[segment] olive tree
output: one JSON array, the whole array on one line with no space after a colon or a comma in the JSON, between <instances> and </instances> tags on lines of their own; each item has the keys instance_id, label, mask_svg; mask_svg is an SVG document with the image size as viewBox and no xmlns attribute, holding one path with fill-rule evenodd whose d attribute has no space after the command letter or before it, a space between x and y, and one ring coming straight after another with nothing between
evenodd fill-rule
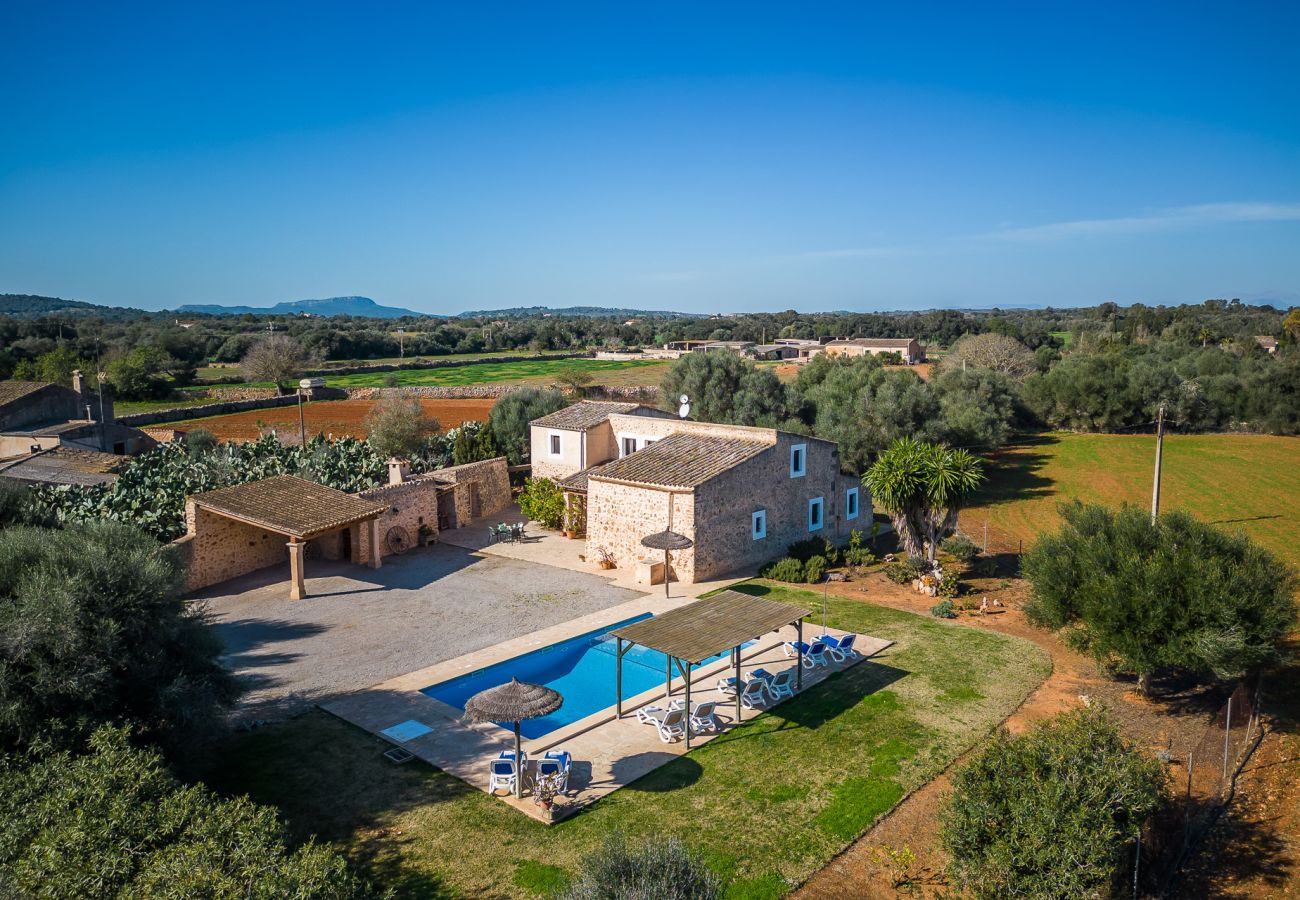
<instances>
[{"instance_id":1,"label":"olive tree","mask_svg":"<svg viewBox=\"0 0 1300 900\"><path fill-rule=\"evenodd\" d=\"M561 391L554 389L523 388L505 393L493 406L489 418L497 445L507 457L510 464L517 465L528 460L530 445L529 422L566 406L568 402Z\"/></svg>"},{"instance_id":2,"label":"olive tree","mask_svg":"<svg viewBox=\"0 0 1300 900\"><path fill-rule=\"evenodd\" d=\"M924 553L928 561L933 565L939 542L955 532L959 513L964 502L984 479L981 462L967 451L902 437L885 451L863 477L863 482L870 491L874 502L888 513L908 554L914 556Z\"/></svg>"},{"instance_id":3,"label":"olive tree","mask_svg":"<svg viewBox=\"0 0 1300 900\"><path fill-rule=\"evenodd\" d=\"M61 530L13 526L0 531L0 747L24 747L53 728L70 739L98 722L131 721L144 736L178 748L220 727L222 715L240 693L234 678L219 661L222 645L200 612L181 598L182 566L175 550L130 526L103 521L70 525Z\"/></svg>"},{"instance_id":4,"label":"olive tree","mask_svg":"<svg viewBox=\"0 0 1300 900\"><path fill-rule=\"evenodd\" d=\"M1039 539L1023 559L1022 568L1033 589L1026 616L1037 626L1061 631L1066 642L1112 671L1136 674L1142 691L1149 692L1153 674L1162 669L1231 678L1279 659L1280 646L1296 623L1296 574L1272 554L1251 542L1244 534L1223 531L1181 512L1164 513L1154 524L1146 511L1127 505L1118 510L1076 502L1061 505L1062 529Z\"/></svg>"},{"instance_id":5,"label":"olive tree","mask_svg":"<svg viewBox=\"0 0 1300 900\"><path fill-rule=\"evenodd\" d=\"M774 427L787 418L789 405L787 391L770 368L762 368L725 350L687 353L675 362L661 382L660 393L666 403L676 407L678 397L685 393L690 399L692 417L700 421L738 425Z\"/></svg>"},{"instance_id":6,"label":"olive tree","mask_svg":"<svg viewBox=\"0 0 1300 900\"><path fill-rule=\"evenodd\" d=\"M983 752L956 771L941 819L941 841L951 857L950 870L956 885L978 898L1028 897L1061 898L1113 896L1132 856L1133 842L1143 824L1168 799L1167 778L1163 764L1126 743L1107 713L1099 708L1082 708L1061 714L1017 738L1000 731Z\"/></svg>"},{"instance_id":7,"label":"olive tree","mask_svg":"<svg viewBox=\"0 0 1300 900\"><path fill-rule=\"evenodd\" d=\"M692 852L678 838L671 836L651 841L640 847L629 847L620 834L613 834L607 838L602 848L584 860L583 872L568 887L557 894L558 900L626 900L648 898L656 900L715 900L722 895L719 879L698 854Z\"/></svg>"},{"instance_id":8,"label":"olive tree","mask_svg":"<svg viewBox=\"0 0 1300 900\"><path fill-rule=\"evenodd\" d=\"M419 400L413 397L387 396L378 400L367 415L365 422L368 441L379 456L384 459L397 458L406 459L417 452L427 438L440 430L440 423L425 414Z\"/></svg>"},{"instance_id":9,"label":"olive tree","mask_svg":"<svg viewBox=\"0 0 1300 900\"><path fill-rule=\"evenodd\" d=\"M132 748L127 730L102 725L79 750L0 756L0 882L4 896L88 897L93 898L139 897L350 898L366 896L368 892L335 851L311 842L292 850L275 810L242 797L225 801L201 785L184 786L171 775L157 751Z\"/></svg>"}]
</instances>

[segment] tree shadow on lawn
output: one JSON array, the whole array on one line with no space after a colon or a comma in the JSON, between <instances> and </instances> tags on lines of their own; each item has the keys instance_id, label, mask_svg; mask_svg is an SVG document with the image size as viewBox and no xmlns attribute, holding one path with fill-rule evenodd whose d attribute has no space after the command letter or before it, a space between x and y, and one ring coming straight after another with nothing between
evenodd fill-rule
<instances>
[{"instance_id":1,"label":"tree shadow on lawn","mask_svg":"<svg viewBox=\"0 0 1300 900\"><path fill-rule=\"evenodd\" d=\"M992 454L988 468L988 478L972 497L968 506L990 506L1028 499L1052 496L1054 492L1054 481L1038 473L1052 458L1048 448L1061 442L1059 438L1052 435L1034 435L1012 442Z\"/></svg>"},{"instance_id":2,"label":"tree shadow on lawn","mask_svg":"<svg viewBox=\"0 0 1300 900\"><path fill-rule=\"evenodd\" d=\"M1194 800L1186 811L1186 819L1192 821L1194 838L1198 828L1211 828L1193 847L1181 870L1170 878L1169 874L1182 844L1182 826L1184 819L1179 801L1175 800L1170 808L1178 812L1169 816L1159 853L1152 859L1143 854L1148 873L1144 880L1149 888L1166 887L1165 895L1199 900L1228 895L1243 880L1249 880L1256 889L1261 886L1283 891L1289 883L1293 866L1290 854L1290 840L1278 831L1273 821L1250 821L1234 818L1230 807L1216 821L1217 801Z\"/></svg>"}]
</instances>

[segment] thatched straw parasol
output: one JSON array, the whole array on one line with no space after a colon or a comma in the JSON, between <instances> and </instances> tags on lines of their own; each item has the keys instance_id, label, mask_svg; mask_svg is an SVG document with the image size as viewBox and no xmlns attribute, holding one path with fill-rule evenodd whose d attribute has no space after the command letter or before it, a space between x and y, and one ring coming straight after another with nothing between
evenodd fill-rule
<instances>
[{"instance_id":1,"label":"thatched straw parasol","mask_svg":"<svg viewBox=\"0 0 1300 900\"><path fill-rule=\"evenodd\" d=\"M465 716L469 719L482 722L513 722L515 735L516 797L521 796L522 772L520 721L544 716L562 707L563 699L559 693L542 685L521 682L515 677L510 682L481 692L469 698L465 706Z\"/></svg>"},{"instance_id":2,"label":"thatched straw parasol","mask_svg":"<svg viewBox=\"0 0 1300 900\"><path fill-rule=\"evenodd\" d=\"M686 549L693 546L693 541L685 536L670 530L666 530L648 536L642 539L642 545L652 549L659 549L665 552L665 569L664 574L665 596L669 596L669 551Z\"/></svg>"}]
</instances>

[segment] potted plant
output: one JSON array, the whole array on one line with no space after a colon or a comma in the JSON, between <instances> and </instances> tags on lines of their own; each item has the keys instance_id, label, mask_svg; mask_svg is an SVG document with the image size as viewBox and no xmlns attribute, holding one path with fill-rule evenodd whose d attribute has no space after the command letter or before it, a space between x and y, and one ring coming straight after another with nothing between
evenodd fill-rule
<instances>
[{"instance_id":1,"label":"potted plant","mask_svg":"<svg viewBox=\"0 0 1300 900\"><path fill-rule=\"evenodd\" d=\"M418 526L418 537L420 546L427 546L431 543L434 533L432 528L428 524L422 523Z\"/></svg>"},{"instance_id":2,"label":"potted plant","mask_svg":"<svg viewBox=\"0 0 1300 900\"><path fill-rule=\"evenodd\" d=\"M601 569L608 570L615 568L615 560L612 554L605 547L597 547L596 551L598 555L598 563Z\"/></svg>"}]
</instances>

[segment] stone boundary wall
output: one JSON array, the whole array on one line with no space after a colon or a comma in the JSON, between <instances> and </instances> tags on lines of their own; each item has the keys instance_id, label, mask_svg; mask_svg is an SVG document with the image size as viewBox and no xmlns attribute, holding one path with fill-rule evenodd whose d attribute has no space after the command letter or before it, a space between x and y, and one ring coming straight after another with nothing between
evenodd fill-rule
<instances>
[{"instance_id":1,"label":"stone boundary wall","mask_svg":"<svg viewBox=\"0 0 1300 900\"><path fill-rule=\"evenodd\" d=\"M116 419L119 424L137 427L200 417L220 415L250 410L282 407L296 405L297 401L296 395L291 394L281 397L269 397L257 399L236 400L159 410L120 416Z\"/></svg>"},{"instance_id":2,"label":"stone boundary wall","mask_svg":"<svg viewBox=\"0 0 1300 900\"><path fill-rule=\"evenodd\" d=\"M445 483L453 484L456 514L455 527L460 527L468 523L472 516L471 490L477 485L478 497L478 517L490 516L510 506L513 499L509 479L507 457L497 457L492 459L436 470L429 475Z\"/></svg>"}]
</instances>

